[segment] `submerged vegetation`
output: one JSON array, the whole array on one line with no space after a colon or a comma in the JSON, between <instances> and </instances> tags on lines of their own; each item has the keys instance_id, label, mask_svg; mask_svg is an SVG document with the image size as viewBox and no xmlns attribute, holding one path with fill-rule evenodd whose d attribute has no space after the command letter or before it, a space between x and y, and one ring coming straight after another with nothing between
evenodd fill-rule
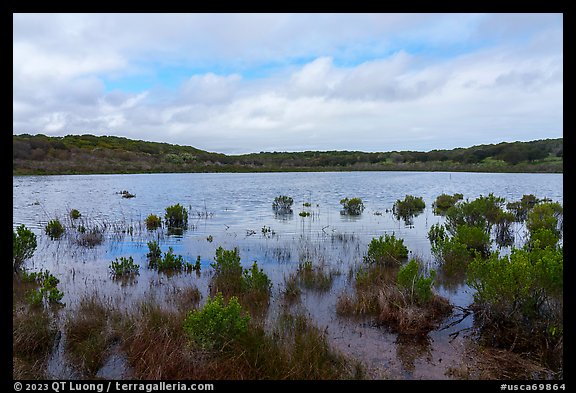
<instances>
[{"instance_id":1,"label":"submerged vegetation","mask_svg":"<svg viewBox=\"0 0 576 393\"><path fill-rule=\"evenodd\" d=\"M214 172L325 171L373 170L378 171L463 171L486 172L534 172L563 173L563 138L525 142L507 142L448 150L414 151L369 152L347 151L265 152L240 155L227 155L200 150L192 147L136 140L113 136L69 135L62 137L51 137L42 134L34 135L13 135L13 175L41 174L120 173Z\"/></svg>"}]
</instances>

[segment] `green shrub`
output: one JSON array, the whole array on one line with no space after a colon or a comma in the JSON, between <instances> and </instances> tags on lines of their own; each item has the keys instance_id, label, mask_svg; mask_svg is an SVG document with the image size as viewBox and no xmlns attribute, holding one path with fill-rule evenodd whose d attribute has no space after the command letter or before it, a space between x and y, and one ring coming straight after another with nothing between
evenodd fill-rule
<instances>
[{"instance_id":1,"label":"green shrub","mask_svg":"<svg viewBox=\"0 0 576 393\"><path fill-rule=\"evenodd\" d=\"M179 204L175 204L166 208L165 219L166 224L169 229L187 229L188 225L188 213L186 209Z\"/></svg>"},{"instance_id":2,"label":"green shrub","mask_svg":"<svg viewBox=\"0 0 576 393\"><path fill-rule=\"evenodd\" d=\"M194 265L184 260L183 255L175 255L172 247L169 247L168 251L164 253L162 258L162 252L156 240L147 243L149 250L147 254L148 263L148 267L159 272L166 271L179 271L184 270L188 272L195 270L199 272L200 268L199 261L199 257ZM199 267L196 269L196 265Z\"/></svg>"},{"instance_id":3,"label":"green shrub","mask_svg":"<svg viewBox=\"0 0 576 393\"><path fill-rule=\"evenodd\" d=\"M426 277L418 272L419 266L415 259L411 259L408 264L407 264L398 271L397 280L398 285L407 290L410 295L411 302L421 304L428 302L433 298L432 288L434 280L436 274L434 270L430 270L430 275Z\"/></svg>"},{"instance_id":4,"label":"green shrub","mask_svg":"<svg viewBox=\"0 0 576 393\"><path fill-rule=\"evenodd\" d=\"M133 275L139 274L139 265L135 264L131 255L127 258L125 257L115 258L115 261L112 261L109 267L109 269L114 278L118 278Z\"/></svg>"},{"instance_id":5,"label":"green shrub","mask_svg":"<svg viewBox=\"0 0 576 393\"><path fill-rule=\"evenodd\" d=\"M403 239L396 239L394 234L391 235L385 234L385 236L380 236L378 239L374 238L371 240L365 260L369 263L384 265L398 265L402 263L402 261L408 257L408 250L404 243Z\"/></svg>"},{"instance_id":6,"label":"green shrub","mask_svg":"<svg viewBox=\"0 0 576 393\"><path fill-rule=\"evenodd\" d=\"M346 198L340 200L340 204L344 207L340 214L351 215L360 215L364 210L364 205L362 199L357 197L351 198L352 199Z\"/></svg>"},{"instance_id":7,"label":"green shrub","mask_svg":"<svg viewBox=\"0 0 576 393\"><path fill-rule=\"evenodd\" d=\"M509 211L513 213L515 217L515 221L522 222L526 220L528 213L536 204L541 201L532 194L528 195L523 195L520 201L513 202L507 203L506 207Z\"/></svg>"},{"instance_id":8,"label":"green shrub","mask_svg":"<svg viewBox=\"0 0 576 393\"><path fill-rule=\"evenodd\" d=\"M263 271L263 269L258 269L257 261L255 261L250 269L244 269L243 276L242 287L243 291L264 294L268 295L272 287L271 281L268 277Z\"/></svg>"},{"instance_id":9,"label":"green shrub","mask_svg":"<svg viewBox=\"0 0 576 393\"><path fill-rule=\"evenodd\" d=\"M308 217L312 214L309 212L303 211L299 213L299 216L304 217Z\"/></svg>"},{"instance_id":10,"label":"green shrub","mask_svg":"<svg viewBox=\"0 0 576 393\"><path fill-rule=\"evenodd\" d=\"M288 214L292 213L293 198L292 198L288 196L280 195L274 199L274 201L272 205L273 210L278 214Z\"/></svg>"},{"instance_id":11,"label":"green shrub","mask_svg":"<svg viewBox=\"0 0 576 393\"><path fill-rule=\"evenodd\" d=\"M34 282L40 286L36 289L28 293L27 300L32 306L41 307L45 299L48 304L60 304L61 301L64 295L57 287L59 280L47 270L45 271L41 271L37 273L25 273L23 279L27 282Z\"/></svg>"},{"instance_id":12,"label":"green shrub","mask_svg":"<svg viewBox=\"0 0 576 393\"><path fill-rule=\"evenodd\" d=\"M457 193L451 196L443 193L437 197L433 204L433 208L434 214L440 215L445 213L449 208L454 206L458 201L463 199L463 194Z\"/></svg>"},{"instance_id":13,"label":"green shrub","mask_svg":"<svg viewBox=\"0 0 576 393\"><path fill-rule=\"evenodd\" d=\"M514 319L524 326L527 320L547 319L551 301L556 297L560 297L563 292L563 257L562 248L555 248L549 247L545 249L512 249L511 254L500 257L497 251L487 259L475 258L468 267L468 285L476 291L474 297L476 306L484 310L484 315L492 319Z\"/></svg>"},{"instance_id":14,"label":"green shrub","mask_svg":"<svg viewBox=\"0 0 576 393\"><path fill-rule=\"evenodd\" d=\"M465 225L459 225L457 228L452 240L457 243L464 244L473 255L475 251L480 253L484 258L490 253L490 238L489 234L485 232L483 228Z\"/></svg>"},{"instance_id":15,"label":"green shrub","mask_svg":"<svg viewBox=\"0 0 576 393\"><path fill-rule=\"evenodd\" d=\"M418 214L422 212L425 208L425 203L422 197L415 197L411 195L406 195L404 200L396 200L393 206L393 212L397 219L401 218L405 219Z\"/></svg>"},{"instance_id":16,"label":"green shrub","mask_svg":"<svg viewBox=\"0 0 576 393\"><path fill-rule=\"evenodd\" d=\"M487 197L481 196L470 202L461 202L450 208L446 212L446 229L454 236L459 225L466 225L470 227L476 227L483 228L485 232L490 233L492 225L496 223L503 212L504 198L496 197L492 193Z\"/></svg>"},{"instance_id":17,"label":"green shrub","mask_svg":"<svg viewBox=\"0 0 576 393\"><path fill-rule=\"evenodd\" d=\"M547 202L545 203L541 203L533 207L527 216L526 227L531 235L540 229L546 229L551 231L561 239L562 231L563 207L557 202Z\"/></svg>"},{"instance_id":18,"label":"green shrub","mask_svg":"<svg viewBox=\"0 0 576 393\"><path fill-rule=\"evenodd\" d=\"M160 259L157 263L156 267L158 271L181 270L185 267L185 263L183 259L182 255L175 255L172 247L169 247L168 251L164 253L164 258Z\"/></svg>"},{"instance_id":19,"label":"green shrub","mask_svg":"<svg viewBox=\"0 0 576 393\"><path fill-rule=\"evenodd\" d=\"M71 209L70 214L70 218L75 220L81 217L81 213L76 209Z\"/></svg>"},{"instance_id":20,"label":"green shrub","mask_svg":"<svg viewBox=\"0 0 576 393\"><path fill-rule=\"evenodd\" d=\"M50 236L51 239L56 239L60 238L65 231L64 227L63 226L58 219L53 219L48 222L45 228L45 230L46 234Z\"/></svg>"},{"instance_id":21,"label":"green shrub","mask_svg":"<svg viewBox=\"0 0 576 393\"><path fill-rule=\"evenodd\" d=\"M219 292L214 298L208 299L205 305L201 309L190 312L186 317L184 321L184 329L190 339L196 344L205 349L212 350L221 350L225 349L227 345L234 341L247 334L250 317L244 313L237 298L233 296L229 300L227 304L225 304L223 295Z\"/></svg>"},{"instance_id":22,"label":"green shrub","mask_svg":"<svg viewBox=\"0 0 576 393\"><path fill-rule=\"evenodd\" d=\"M16 228L16 232L13 231L13 272L19 272L24 261L32 257L36 249L37 245L36 236L33 232L26 228L24 224L22 224Z\"/></svg>"},{"instance_id":23,"label":"green shrub","mask_svg":"<svg viewBox=\"0 0 576 393\"><path fill-rule=\"evenodd\" d=\"M147 229L150 230L154 230L160 227L161 227L162 222L160 217L153 214L150 214L145 220L145 224Z\"/></svg>"},{"instance_id":24,"label":"green shrub","mask_svg":"<svg viewBox=\"0 0 576 393\"><path fill-rule=\"evenodd\" d=\"M147 254L148 264L149 268L156 269L159 261L161 261L162 257L162 253L157 241L155 240L147 243L149 251Z\"/></svg>"},{"instance_id":25,"label":"green shrub","mask_svg":"<svg viewBox=\"0 0 576 393\"><path fill-rule=\"evenodd\" d=\"M222 292L227 296L234 294L239 295L242 291L242 276L243 270L240 261L239 249L235 248L231 250L226 250L221 247L217 248L215 258L215 262L210 265L215 271L212 290L214 292Z\"/></svg>"}]
</instances>

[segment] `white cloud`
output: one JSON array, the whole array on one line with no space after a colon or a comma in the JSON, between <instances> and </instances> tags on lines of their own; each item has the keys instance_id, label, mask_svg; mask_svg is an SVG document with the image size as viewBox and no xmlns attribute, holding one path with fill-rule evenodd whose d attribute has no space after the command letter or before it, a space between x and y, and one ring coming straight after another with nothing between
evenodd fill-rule
<instances>
[{"instance_id":1,"label":"white cloud","mask_svg":"<svg viewBox=\"0 0 576 393\"><path fill-rule=\"evenodd\" d=\"M484 15L304 14L147 15L69 14L63 15L15 15L13 50L13 133L38 132L57 135L87 132L192 145L203 149L233 153L267 150L364 150L369 151L447 148L508 140L529 140L562 135L563 89L562 19L555 15L517 17ZM125 76L155 76L157 67L185 67L191 71L176 88L163 86L133 90L107 89L107 80L121 80ZM259 68L265 64L274 65L264 73Z\"/></svg>"}]
</instances>

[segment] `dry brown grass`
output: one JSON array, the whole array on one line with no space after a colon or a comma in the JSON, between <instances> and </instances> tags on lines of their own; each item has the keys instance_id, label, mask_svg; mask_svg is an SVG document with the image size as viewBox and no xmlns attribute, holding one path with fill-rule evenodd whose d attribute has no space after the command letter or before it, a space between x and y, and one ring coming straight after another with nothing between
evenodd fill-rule
<instances>
[{"instance_id":1,"label":"dry brown grass","mask_svg":"<svg viewBox=\"0 0 576 393\"><path fill-rule=\"evenodd\" d=\"M442 320L450 314L452 307L446 299L434 294L430 300L422 303L415 302L413 297L409 295L406 289L399 287L396 283L396 276L397 270L378 266L372 266L368 268L361 268L356 275L354 294L345 293L339 297L336 306L337 314L344 316L360 316L365 315L374 316L377 322L388 327L393 330L403 334L418 334L428 332L437 327Z\"/></svg>"},{"instance_id":2,"label":"dry brown grass","mask_svg":"<svg viewBox=\"0 0 576 393\"><path fill-rule=\"evenodd\" d=\"M463 356L464 362L463 366L449 368L446 374L451 377L458 379L485 380L539 380L562 379L562 375L560 375L542 365L538 360L516 353L507 350L483 347L474 342L469 342L464 347L464 352Z\"/></svg>"},{"instance_id":3,"label":"dry brown grass","mask_svg":"<svg viewBox=\"0 0 576 393\"><path fill-rule=\"evenodd\" d=\"M439 323L450 314L452 308L446 299L435 294L431 300L422 304L413 303L407 294L406 291L394 285L388 285L379 291L378 297L379 313L376 321L404 334L416 334L430 331L438 327Z\"/></svg>"},{"instance_id":4,"label":"dry brown grass","mask_svg":"<svg viewBox=\"0 0 576 393\"><path fill-rule=\"evenodd\" d=\"M108 354L108 349L116 337L112 326L114 318L118 318L118 311L110 304L106 302L94 295L83 298L80 302L80 306L73 314L69 316L66 322L66 340L65 345L68 352L73 361L89 376L94 376L103 364Z\"/></svg>"}]
</instances>

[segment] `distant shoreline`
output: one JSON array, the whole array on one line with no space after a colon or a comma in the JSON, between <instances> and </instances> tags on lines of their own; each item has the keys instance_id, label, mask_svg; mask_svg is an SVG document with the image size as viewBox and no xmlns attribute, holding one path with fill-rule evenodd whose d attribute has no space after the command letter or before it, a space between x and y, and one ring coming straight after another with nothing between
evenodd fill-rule
<instances>
[{"instance_id":1,"label":"distant shoreline","mask_svg":"<svg viewBox=\"0 0 576 393\"><path fill-rule=\"evenodd\" d=\"M72 135L57 137L24 134L13 136L13 175L127 174L146 173L219 173L308 172L403 171L436 172L534 173L563 173L563 138L524 142L504 142L493 145L483 145L449 150L373 152L345 151L263 152L240 155L228 155L200 150L193 147L135 140L112 136Z\"/></svg>"}]
</instances>

